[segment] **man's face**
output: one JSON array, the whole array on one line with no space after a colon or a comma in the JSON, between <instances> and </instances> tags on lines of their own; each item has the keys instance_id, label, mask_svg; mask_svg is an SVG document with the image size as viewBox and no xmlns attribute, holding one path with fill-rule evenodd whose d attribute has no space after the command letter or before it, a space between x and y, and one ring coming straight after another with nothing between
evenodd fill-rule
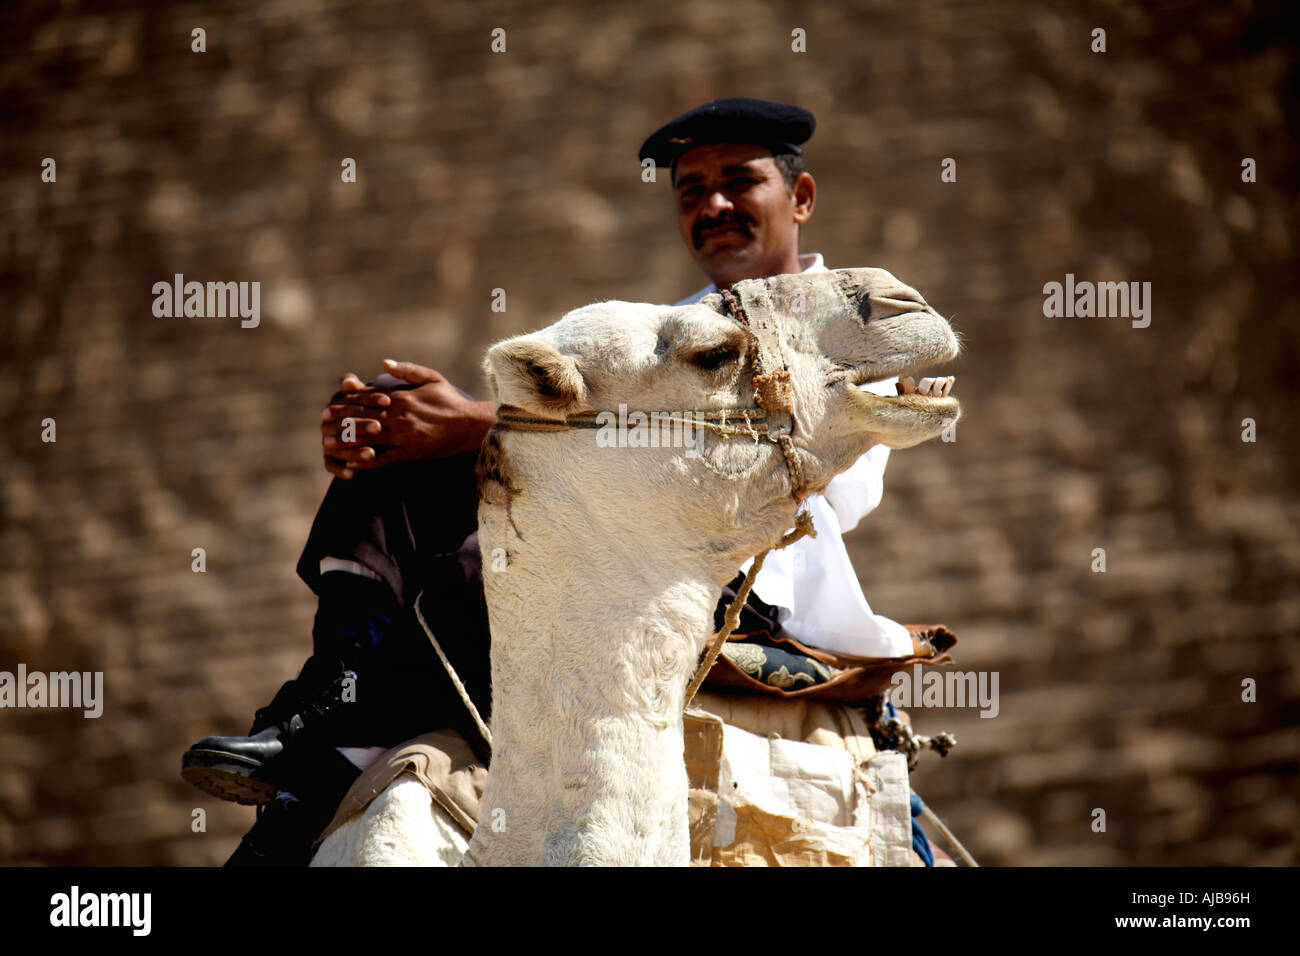
<instances>
[{"instance_id":1,"label":"man's face","mask_svg":"<svg viewBox=\"0 0 1300 956\"><path fill-rule=\"evenodd\" d=\"M810 217L813 201L812 178L805 173L797 180L792 194L767 147L744 144L712 144L691 149L677 160L674 181L679 231L697 265L721 288L746 278L759 278L798 270L798 226Z\"/></svg>"}]
</instances>

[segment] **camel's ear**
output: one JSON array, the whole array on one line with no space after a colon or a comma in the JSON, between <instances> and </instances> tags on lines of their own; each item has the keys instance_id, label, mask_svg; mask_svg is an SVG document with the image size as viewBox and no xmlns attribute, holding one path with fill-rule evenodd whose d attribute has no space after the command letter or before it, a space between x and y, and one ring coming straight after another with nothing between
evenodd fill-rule
<instances>
[{"instance_id":1,"label":"camel's ear","mask_svg":"<svg viewBox=\"0 0 1300 956\"><path fill-rule=\"evenodd\" d=\"M501 342L489 349L483 366L498 404L511 405L546 415L565 415L585 408L587 401L586 384L573 358L562 354L551 346L535 339L522 337Z\"/></svg>"}]
</instances>

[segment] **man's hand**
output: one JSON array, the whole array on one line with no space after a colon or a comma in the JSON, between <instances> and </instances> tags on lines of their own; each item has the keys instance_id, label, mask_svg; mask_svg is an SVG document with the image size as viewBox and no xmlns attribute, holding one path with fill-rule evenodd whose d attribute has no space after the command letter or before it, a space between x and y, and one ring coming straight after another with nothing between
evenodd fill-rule
<instances>
[{"instance_id":1,"label":"man's hand","mask_svg":"<svg viewBox=\"0 0 1300 956\"><path fill-rule=\"evenodd\" d=\"M339 478L351 478L357 470L364 470L399 462L430 459L478 448L495 419L492 403L469 400L438 372L413 363L384 360L386 372L416 387L389 388L365 385L355 373L348 373L341 379L340 388L322 413L321 429L325 470Z\"/></svg>"}]
</instances>

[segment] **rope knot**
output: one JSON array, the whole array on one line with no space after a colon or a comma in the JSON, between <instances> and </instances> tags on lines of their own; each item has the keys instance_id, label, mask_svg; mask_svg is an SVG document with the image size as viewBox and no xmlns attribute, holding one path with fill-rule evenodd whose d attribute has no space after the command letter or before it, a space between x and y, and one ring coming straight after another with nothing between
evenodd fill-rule
<instances>
[{"instance_id":1,"label":"rope knot","mask_svg":"<svg viewBox=\"0 0 1300 956\"><path fill-rule=\"evenodd\" d=\"M784 535L781 542L777 545L777 549L783 548L806 536L817 537L817 532L814 526L811 512L805 508L801 508L796 515L795 527Z\"/></svg>"},{"instance_id":2,"label":"rope knot","mask_svg":"<svg viewBox=\"0 0 1300 956\"><path fill-rule=\"evenodd\" d=\"M757 394L757 404L769 412L785 411L793 413L793 391L789 369L782 368L754 375L752 380Z\"/></svg>"}]
</instances>

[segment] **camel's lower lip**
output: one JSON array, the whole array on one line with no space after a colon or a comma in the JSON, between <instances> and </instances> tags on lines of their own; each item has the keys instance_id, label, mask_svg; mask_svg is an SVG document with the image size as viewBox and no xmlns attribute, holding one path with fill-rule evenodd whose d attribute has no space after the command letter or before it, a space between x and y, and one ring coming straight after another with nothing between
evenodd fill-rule
<instances>
[{"instance_id":1,"label":"camel's lower lip","mask_svg":"<svg viewBox=\"0 0 1300 956\"><path fill-rule=\"evenodd\" d=\"M898 406L929 414L956 415L960 407L959 399L952 392L948 395L924 395L916 392L904 394L882 395L863 389L854 389L856 396L860 396L859 400L871 403L880 403Z\"/></svg>"},{"instance_id":2,"label":"camel's lower lip","mask_svg":"<svg viewBox=\"0 0 1300 956\"><path fill-rule=\"evenodd\" d=\"M875 396L886 401L897 402L904 402L908 404L923 403L937 403L956 402L955 396L951 393L946 396L924 395L916 392L887 396Z\"/></svg>"}]
</instances>

